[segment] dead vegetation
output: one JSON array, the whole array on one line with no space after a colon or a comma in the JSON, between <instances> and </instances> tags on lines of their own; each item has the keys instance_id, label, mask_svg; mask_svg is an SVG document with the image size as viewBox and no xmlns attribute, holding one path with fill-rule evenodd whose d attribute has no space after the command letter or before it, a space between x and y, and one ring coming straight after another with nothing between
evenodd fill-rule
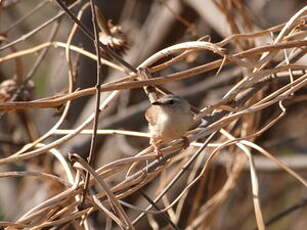
<instances>
[{"instance_id":1,"label":"dead vegetation","mask_svg":"<svg viewBox=\"0 0 307 230\"><path fill-rule=\"evenodd\" d=\"M306 148L306 85L307 7L293 0L286 7L273 1L212 0L203 2L198 0L116 1L108 6L96 1L35 1L1 0L1 47L0 105L1 117L0 149L1 157L0 226L7 229L235 229L306 229ZM153 86L165 94L171 93L183 96L199 110L196 118L202 123L186 134L191 144L189 148L183 149L184 143L180 139L169 142L162 147L163 159L158 159L148 142L147 125L143 117L149 101L142 89L146 86ZM140 79L139 69L148 71L150 79ZM276 16L276 6L283 16Z\"/></svg>"}]
</instances>

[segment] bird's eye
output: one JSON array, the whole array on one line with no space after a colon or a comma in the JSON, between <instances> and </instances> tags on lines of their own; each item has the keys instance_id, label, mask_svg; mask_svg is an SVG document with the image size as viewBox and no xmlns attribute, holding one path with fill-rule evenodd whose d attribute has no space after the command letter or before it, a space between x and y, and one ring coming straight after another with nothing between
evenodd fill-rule
<instances>
[{"instance_id":1,"label":"bird's eye","mask_svg":"<svg viewBox=\"0 0 307 230\"><path fill-rule=\"evenodd\" d=\"M171 100L170 99L169 104L171 104L171 105L175 103L175 101L173 100Z\"/></svg>"}]
</instances>

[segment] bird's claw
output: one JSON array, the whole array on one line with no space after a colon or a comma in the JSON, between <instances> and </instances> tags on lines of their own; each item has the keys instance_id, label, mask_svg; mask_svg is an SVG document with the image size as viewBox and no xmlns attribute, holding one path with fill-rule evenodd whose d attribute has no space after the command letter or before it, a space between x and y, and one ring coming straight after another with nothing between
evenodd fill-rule
<instances>
[{"instance_id":1,"label":"bird's claw","mask_svg":"<svg viewBox=\"0 0 307 230\"><path fill-rule=\"evenodd\" d=\"M189 139L185 136L182 137L183 145L183 149L185 149L189 147L190 143Z\"/></svg>"}]
</instances>

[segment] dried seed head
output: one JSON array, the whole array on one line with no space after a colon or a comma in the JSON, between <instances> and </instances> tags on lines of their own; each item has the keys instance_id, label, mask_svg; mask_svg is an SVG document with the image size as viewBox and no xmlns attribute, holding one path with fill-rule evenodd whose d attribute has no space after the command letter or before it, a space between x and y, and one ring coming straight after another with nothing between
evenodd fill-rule
<instances>
[{"instance_id":1,"label":"dried seed head","mask_svg":"<svg viewBox=\"0 0 307 230\"><path fill-rule=\"evenodd\" d=\"M109 47L113 50L120 54L124 54L128 48L128 43L126 34L122 31L121 26L113 25L110 20L109 20L107 24L107 33L104 28L99 34L99 40L105 45Z\"/></svg>"},{"instance_id":2,"label":"dried seed head","mask_svg":"<svg viewBox=\"0 0 307 230\"><path fill-rule=\"evenodd\" d=\"M117 25L113 25L111 21L106 19L99 8L96 5L95 7L96 21L100 30L99 35L99 39L101 43L107 46L114 51L120 55L125 53L125 52L128 48L128 42L126 34L122 31L121 27Z\"/></svg>"},{"instance_id":3,"label":"dried seed head","mask_svg":"<svg viewBox=\"0 0 307 230\"><path fill-rule=\"evenodd\" d=\"M12 96L14 93L16 89L17 91L18 86L15 79L8 79L10 80L6 80L0 83L0 102L4 102L9 100ZM30 98L31 92L31 91L34 87L34 85L32 81L29 81L25 87L22 91L19 96L22 100L27 100Z\"/></svg>"}]
</instances>

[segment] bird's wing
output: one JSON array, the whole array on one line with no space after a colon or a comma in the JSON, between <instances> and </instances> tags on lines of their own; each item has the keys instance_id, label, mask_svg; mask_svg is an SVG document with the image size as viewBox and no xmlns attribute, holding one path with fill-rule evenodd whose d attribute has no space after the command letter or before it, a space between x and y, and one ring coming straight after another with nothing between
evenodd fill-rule
<instances>
[{"instance_id":1,"label":"bird's wing","mask_svg":"<svg viewBox=\"0 0 307 230\"><path fill-rule=\"evenodd\" d=\"M154 126L157 122L157 117L159 116L154 116L153 113L154 115L154 110L156 110L156 108L152 107L151 107L147 109L145 113L145 117L148 122L151 126Z\"/></svg>"}]
</instances>

